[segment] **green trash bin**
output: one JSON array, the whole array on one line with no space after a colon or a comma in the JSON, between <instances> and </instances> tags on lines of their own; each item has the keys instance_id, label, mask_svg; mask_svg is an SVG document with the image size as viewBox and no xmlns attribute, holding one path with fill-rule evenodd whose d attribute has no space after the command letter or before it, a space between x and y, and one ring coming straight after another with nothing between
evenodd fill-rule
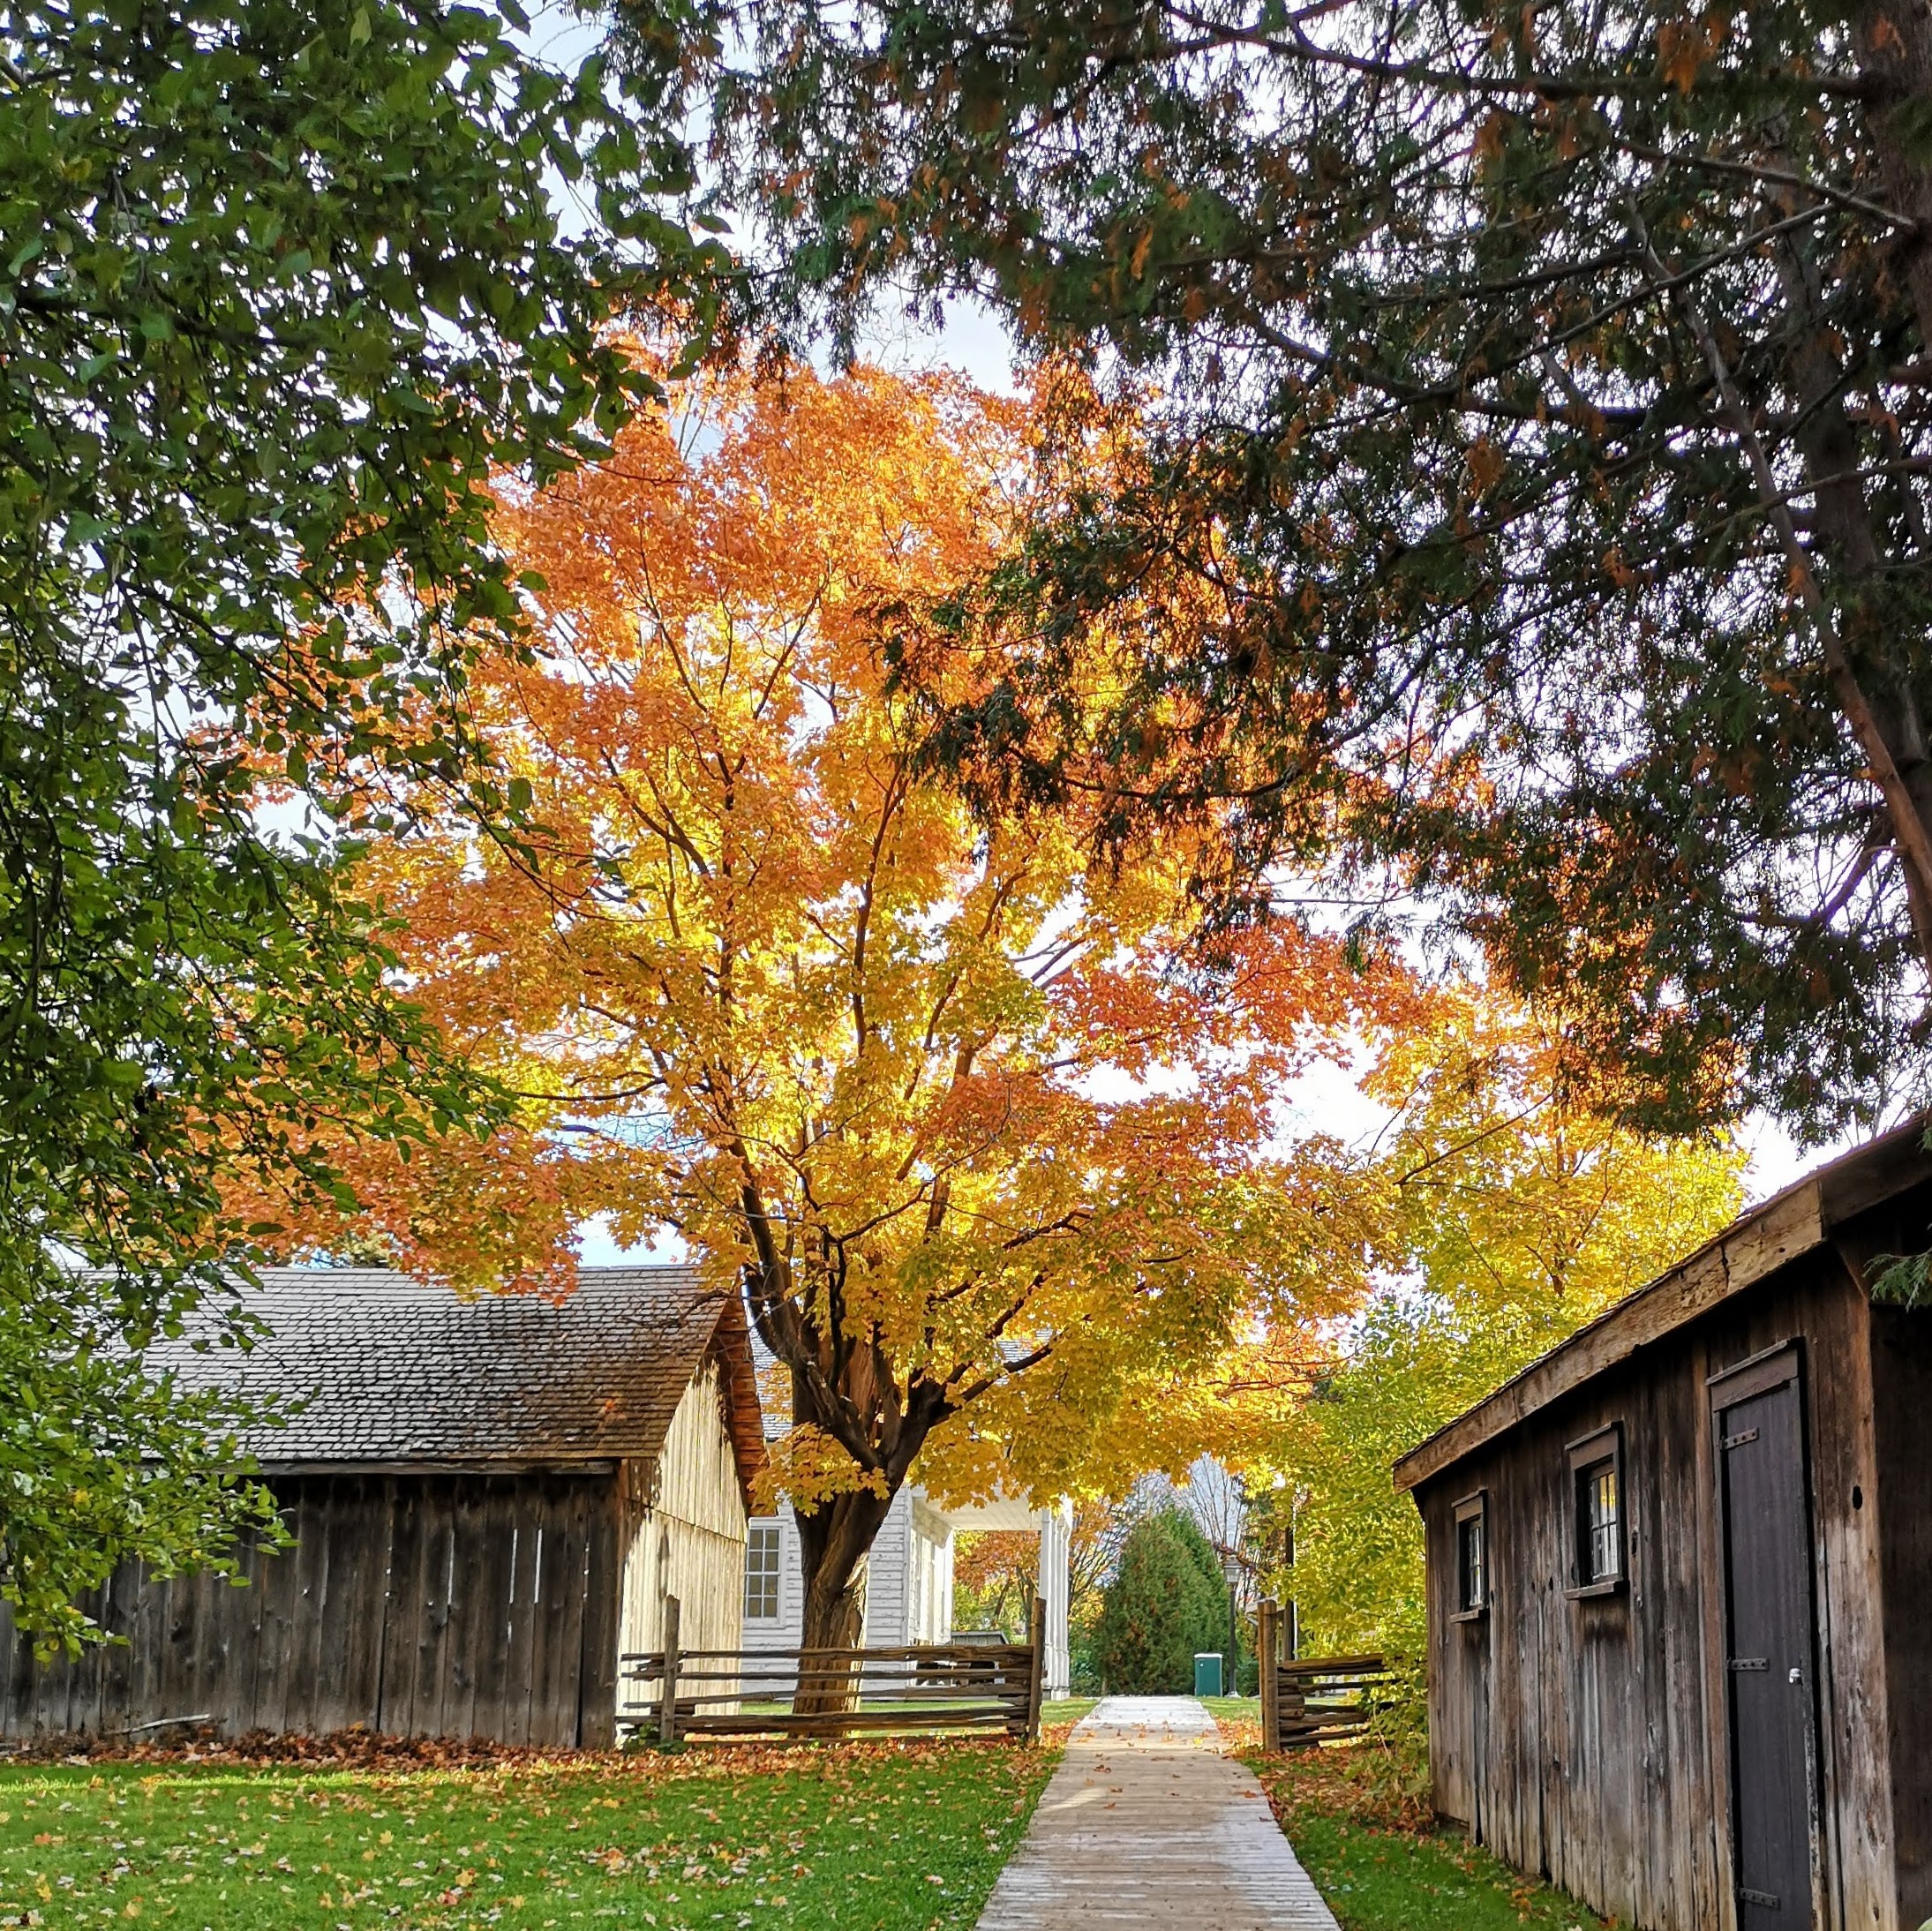
<instances>
[{"instance_id":1,"label":"green trash bin","mask_svg":"<svg viewBox=\"0 0 1932 1931\"><path fill-rule=\"evenodd\" d=\"M1223 1694L1222 1657L1220 1652L1200 1652L1194 1655L1194 1694L1198 1697L1218 1697Z\"/></svg>"}]
</instances>

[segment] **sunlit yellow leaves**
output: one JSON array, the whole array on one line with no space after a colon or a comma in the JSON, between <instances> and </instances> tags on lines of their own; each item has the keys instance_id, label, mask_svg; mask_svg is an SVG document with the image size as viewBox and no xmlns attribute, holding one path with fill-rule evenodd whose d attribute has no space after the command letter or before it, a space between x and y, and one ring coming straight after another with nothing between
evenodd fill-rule
<instances>
[{"instance_id":1,"label":"sunlit yellow leaves","mask_svg":"<svg viewBox=\"0 0 1932 1931\"><path fill-rule=\"evenodd\" d=\"M774 1443L760 1480L757 1506L765 1512L773 1509L781 1496L805 1508L823 1498L860 1488L884 1493L883 1478L876 1471L857 1471L848 1451L822 1430L809 1424L793 1428Z\"/></svg>"},{"instance_id":2,"label":"sunlit yellow leaves","mask_svg":"<svg viewBox=\"0 0 1932 1931\"><path fill-rule=\"evenodd\" d=\"M1425 1626L1420 1522L1410 1499L1392 1488L1390 1465L1429 1434L1610 1305L1682 1258L1735 1215L1742 1158L1730 1141L1649 1139L1618 1124L1615 1085L1564 1026L1478 995L1442 990L1429 1020L1385 1036L1367 1085L1394 1112L1373 1159L1361 1164L1352 1194L1364 1227L1363 1261L1380 1276L1384 1289L1324 1362L1318 1400L1266 1386L1266 1349L1252 1372L1259 1386L1244 1433L1237 1400L1225 1425L1260 1490L1297 1531L1294 1591L1311 1643L1421 1657Z\"/></svg>"},{"instance_id":3,"label":"sunlit yellow leaves","mask_svg":"<svg viewBox=\"0 0 1932 1931\"><path fill-rule=\"evenodd\" d=\"M420 830L372 854L368 879L405 925L408 968L446 1033L527 1097L525 1131L435 1182L414 1167L372 1191L378 1221L401 1252L450 1272L425 1234L478 1266L500 1250L527 1275L571 1215L602 1210L628 1235L673 1228L724 1282L751 1283L754 1311L799 1390L801 1424L775 1452L773 1480L801 1502L898 1482L922 1446L924 1477L957 1493L1116 1481L1122 1429L1143 1430L1150 1458L1178 1454L1198 1410L1189 1392L1248 1323L1288 1325L1342 1311L1355 1276L1319 1260L1309 1178L1275 1145L1280 1096L1314 1055L1342 1052L1364 1012L1387 1022L1415 996L1407 976L1281 921L1199 950L1189 886L1202 852L1181 831L1090 861L1101 800L979 817L917 762L915 725L882 659L886 635L938 680L986 676L939 647L931 611L1015 539L1014 485L1041 409L1066 406L1065 378L1049 372L1037 404L992 401L949 377L904 380L862 370L833 382L795 369L778 385L722 376L686 386L620 437L613 460L533 496L506 491L499 531L517 567L540 577L541 657L487 665L472 694L480 728L545 827L526 852L483 845L425 796ZM462 1199L508 1200L520 1171L543 1209L515 1243L458 1225Z\"/></svg>"}]
</instances>

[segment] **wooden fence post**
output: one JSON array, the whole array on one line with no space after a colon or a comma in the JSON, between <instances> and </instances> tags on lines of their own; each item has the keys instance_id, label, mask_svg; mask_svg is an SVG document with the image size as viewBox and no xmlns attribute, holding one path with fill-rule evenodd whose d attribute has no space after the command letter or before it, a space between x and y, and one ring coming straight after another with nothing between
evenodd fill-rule
<instances>
[{"instance_id":1,"label":"wooden fence post","mask_svg":"<svg viewBox=\"0 0 1932 1931\"><path fill-rule=\"evenodd\" d=\"M659 1718L659 1742L664 1745L675 1743L677 1736L676 1705L680 1663L680 1606L678 1597L666 1596L664 1604L664 1668Z\"/></svg>"},{"instance_id":2,"label":"wooden fence post","mask_svg":"<svg viewBox=\"0 0 1932 1931\"><path fill-rule=\"evenodd\" d=\"M1029 1745L1038 1744L1041 1733L1044 1685L1047 1622L1047 1605L1044 1597L1035 1591L1031 1606L1029 1636L1031 1647L1026 1739Z\"/></svg>"},{"instance_id":3,"label":"wooden fence post","mask_svg":"<svg viewBox=\"0 0 1932 1931\"><path fill-rule=\"evenodd\" d=\"M1280 1749L1279 1702L1279 1609L1274 1598L1263 1597L1259 1605L1257 1637L1262 1749L1271 1753Z\"/></svg>"}]
</instances>

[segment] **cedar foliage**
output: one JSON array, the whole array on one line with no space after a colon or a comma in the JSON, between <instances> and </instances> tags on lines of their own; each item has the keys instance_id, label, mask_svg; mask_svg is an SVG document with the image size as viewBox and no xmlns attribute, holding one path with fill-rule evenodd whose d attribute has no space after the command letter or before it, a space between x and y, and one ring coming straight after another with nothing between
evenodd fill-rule
<instances>
[{"instance_id":1,"label":"cedar foliage","mask_svg":"<svg viewBox=\"0 0 1932 1931\"><path fill-rule=\"evenodd\" d=\"M1218 1560L1199 1528L1183 1511L1171 1506L1145 1517L1130 1530L1121 1549L1117 1570L1107 1588L1094 1638L1094 1663L1110 1693L1128 1694L1192 1694L1194 1656L1209 1650L1223 1654L1225 1679L1232 1684L1231 1659L1225 1657L1229 1623L1229 1592Z\"/></svg>"},{"instance_id":2,"label":"cedar foliage","mask_svg":"<svg viewBox=\"0 0 1932 1931\"><path fill-rule=\"evenodd\" d=\"M771 267L800 326L852 325L880 287L997 304L1030 347L1082 357L1146 408L1142 463L1095 473L1081 460L1091 420L1064 439L1060 506L1022 558L961 606L956 643L1024 639L966 702L936 696L936 752L992 793L1109 784L1116 829L1237 799L1229 845L1199 885L1237 917L1284 857L1329 876L1373 920L1391 888L1422 892L1524 993L1562 992L1604 1052L1646 1072L1645 1116L1678 1127L1750 1101L1819 1129L1922 1091L1925 962L1932 934L1932 17L1920 5L1371 0L1297 10L1271 0L1121 0L1097 10L974 0L747 0L724 6L731 56L693 69L713 98L720 168L772 238ZM1104 703L1073 667L1101 614L1121 639ZM1189 587L1212 594L1206 621L1169 615Z\"/></svg>"}]
</instances>

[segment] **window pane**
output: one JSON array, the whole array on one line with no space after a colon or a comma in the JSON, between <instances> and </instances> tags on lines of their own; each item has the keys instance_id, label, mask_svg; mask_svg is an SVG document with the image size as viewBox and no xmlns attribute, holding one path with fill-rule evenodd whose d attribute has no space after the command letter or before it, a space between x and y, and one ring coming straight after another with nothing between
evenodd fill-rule
<instances>
[{"instance_id":1,"label":"window pane","mask_svg":"<svg viewBox=\"0 0 1932 1931\"><path fill-rule=\"evenodd\" d=\"M1480 1514L1465 1519L1459 1526L1459 1607L1466 1612L1485 1606L1486 1581L1484 1521Z\"/></svg>"},{"instance_id":2,"label":"window pane","mask_svg":"<svg viewBox=\"0 0 1932 1931\"><path fill-rule=\"evenodd\" d=\"M746 1549L744 1615L748 1619L773 1619L778 1614L779 1531L778 1524L754 1524L748 1528Z\"/></svg>"},{"instance_id":3,"label":"window pane","mask_svg":"<svg viewBox=\"0 0 1932 1931\"><path fill-rule=\"evenodd\" d=\"M1584 1471L1581 1480L1584 1514L1584 1580L1591 1582L1615 1579L1622 1574L1620 1498L1616 1464L1606 1462Z\"/></svg>"}]
</instances>

